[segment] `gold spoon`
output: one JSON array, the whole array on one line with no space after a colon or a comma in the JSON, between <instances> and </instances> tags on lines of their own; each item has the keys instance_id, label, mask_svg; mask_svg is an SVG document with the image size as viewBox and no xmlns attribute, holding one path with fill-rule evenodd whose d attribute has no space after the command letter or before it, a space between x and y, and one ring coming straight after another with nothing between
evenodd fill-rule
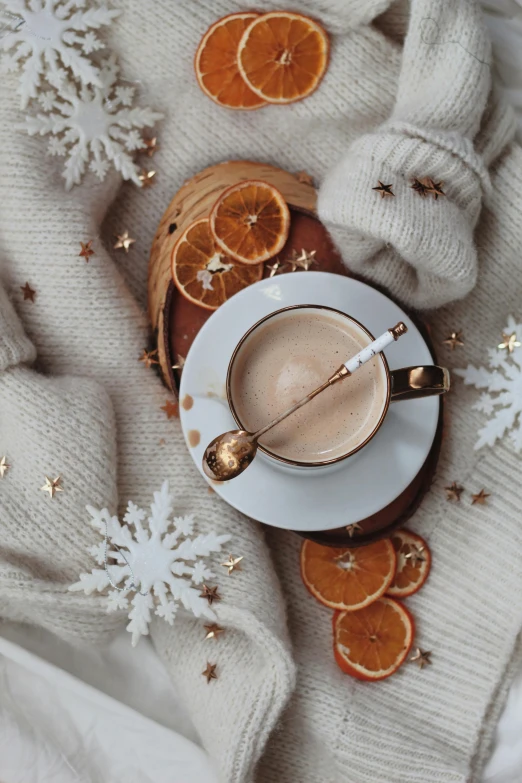
<instances>
[{"instance_id":1,"label":"gold spoon","mask_svg":"<svg viewBox=\"0 0 522 783\"><path fill-rule=\"evenodd\" d=\"M327 388L338 381L351 375L364 364L382 351L395 340L407 332L407 327L403 322L399 322L345 363L325 382L255 433L239 430L230 431L220 435L210 442L205 451L202 463L204 472L207 477L215 481L228 481L238 476L250 465L257 453L259 438L279 423L311 400Z\"/></svg>"}]
</instances>

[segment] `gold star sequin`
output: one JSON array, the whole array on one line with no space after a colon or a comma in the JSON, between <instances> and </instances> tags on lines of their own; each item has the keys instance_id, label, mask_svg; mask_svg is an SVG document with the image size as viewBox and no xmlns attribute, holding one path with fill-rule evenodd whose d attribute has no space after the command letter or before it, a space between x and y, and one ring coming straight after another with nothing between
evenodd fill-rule
<instances>
[{"instance_id":1,"label":"gold star sequin","mask_svg":"<svg viewBox=\"0 0 522 783\"><path fill-rule=\"evenodd\" d=\"M150 187L155 183L155 179L156 171L143 169L139 172L138 178L143 189Z\"/></svg>"},{"instance_id":2,"label":"gold star sequin","mask_svg":"<svg viewBox=\"0 0 522 783\"><path fill-rule=\"evenodd\" d=\"M319 264L315 257L317 250L308 251L303 248L299 253L294 250L289 263L293 266L292 271L294 271L298 268L308 271L313 264Z\"/></svg>"},{"instance_id":3,"label":"gold star sequin","mask_svg":"<svg viewBox=\"0 0 522 783\"><path fill-rule=\"evenodd\" d=\"M425 562L425 558L422 553L424 552L424 547L413 544L414 545L409 545L409 550L404 556L407 561L415 568L419 563Z\"/></svg>"},{"instance_id":4,"label":"gold star sequin","mask_svg":"<svg viewBox=\"0 0 522 783\"><path fill-rule=\"evenodd\" d=\"M502 331L502 340L504 341L497 346L498 350L506 350L508 354L512 354L515 349L521 346L521 342L517 340L517 335L513 332L510 336Z\"/></svg>"},{"instance_id":5,"label":"gold star sequin","mask_svg":"<svg viewBox=\"0 0 522 783\"><path fill-rule=\"evenodd\" d=\"M216 623L211 624L203 626L207 632L204 640L211 639L218 639L219 635L225 632L225 629L221 627Z\"/></svg>"},{"instance_id":6,"label":"gold star sequin","mask_svg":"<svg viewBox=\"0 0 522 783\"><path fill-rule=\"evenodd\" d=\"M395 196L391 189L393 186L393 184L387 184L389 185L383 184L379 179L378 186L373 187L372 189L380 194L382 199L388 196L393 197Z\"/></svg>"},{"instance_id":7,"label":"gold star sequin","mask_svg":"<svg viewBox=\"0 0 522 783\"><path fill-rule=\"evenodd\" d=\"M300 183L303 184L309 185L313 187L314 185L314 181L312 177L305 170L297 171L294 175Z\"/></svg>"},{"instance_id":8,"label":"gold star sequin","mask_svg":"<svg viewBox=\"0 0 522 783\"><path fill-rule=\"evenodd\" d=\"M7 463L7 459L6 456L2 456L0 460L0 478L3 478L6 472L10 469L11 465Z\"/></svg>"},{"instance_id":9,"label":"gold star sequin","mask_svg":"<svg viewBox=\"0 0 522 783\"><path fill-rule=\"evenodd\" d=\"M347 526L346 524L345 529L348 534L349 538L353 538L356 533L362 532L362 528L360 524L358 523L353 523L348 525Z\"/></svg>"},{"instance_id":10,"label":"gold star sequin","mask_svg":"<svg viewBox=\"0 0 522 783\"><path fill-rule=\"evenodd\" d=\"M45 476L45 483L41 488L40 486L41 491L47 492L52 500L56 492L63 492L63 488L61 486L61 477L59 476L54 479L51 479Z\"/></svg>"},{"instance_id":11,"label":"gold star sequin","mask_svg":"<svg viewBox=\"0 0 522 783\"><path fill-rule=\"evenodd\" d=\"M179 404L170 400L166 400L165 405L161 407L161 410L165 411L168 419L175 418L179 417Z\"/></svg>"},{"instance_id":12,"label":"gold star sequin","mask_svg":"<svg viewBox=\"0 0 522 783\"><path fill-rule=\"evenodd\" d=\"M270 270L269 278L271 278L275 276L284 265L278 258L272 265L266 265L266 268Z\"/></svg>"},{"instance_id":13,"label":"gold star sequin","mask_svg":"<svg viewBox=\"0 0 522 783\"><path fill-rule=\"evenodd\" d=\"M202 591L199 597L206 598L210 606L214 601L221 600L221 596L218 593L218 586L210 587L203 583L202 587Z\"/></svg>"},{"instance_id":14,"label":"gold star sequin","mask_svg":"<svg viewBox=\"0 0 522 783\"><path fill-rule=\"evenodd\" d=\"M238 557L231 554L230 553L227 561L220 565L228 569L228 575L231 576L232 572L236 570L241 571L242 569L240 564L244 557L242 556Z\"/></svg>"},{"instance_id":15,"label":"gold star sequin","mask_svg":"<svg viewBox=\"0 0 522 783\"><path fill-rule=\"evenodd\" d=\"M216 673L217 664L212 664L207 661L206 669L201 674L207 678L207 685L212 679L216 679L219 677Z\"/></svg>"},{"instance_id":16,"label":"gold star sequin","mask_svg":"<svg viewBox=\"0 0 522 783\"><path fill-rule=\"evenodd\" d=\"M151 158L155 152L159 147L157 143L157 137L147 138L142 136L143 147L140 149Z\"/></svg>"},{"instance_id":17,"label":"gold star sequin","mask_svg":"<svg viewBox=\"0 0 522 783\"><path fill-rule=\"evenodd\" d=\"M465 488L459 485L454 481L450 486L444 488L447 496L447 500L460 502L460 497Z\"/></svg>"},{"instance_id":18,"label":"gold star sequin","mask_svg":"<svg viewBox=\"0 0 522 783\"><path fill-rule=\"evenodd\" d=\"M423 670L424 666L431 665L431 651L424 651L420 648L417 648L415 654L410 657L409 661L418 663L419 668Z\"/></svg>"},{"instance_id":19,"label":"gold star sequin","mask_svg":"<svg viewBox=\"0 0 522 783\"><path fill-rule=\"evenodd\" d=\"M80 242L81 246L81 250L78 256L86 259L86 262L89 262L89 257L95 254L95 252L92 247L93 240L90 240L86 243Z\"/></svg>"},{"instance_id":20,"label":"gold star sequin","mask_svg":"<svg viewBox=\"0 0 522 783\"><path fill-rule=\"evenodd\" d=\"M177 357L176 364L172 365L172 369L175 370L182 371L184 367L185 363L185 357L183 357L178 354Z\"/></svg>"},{"instance_id":21,"label":"gold star sequin","mask_svg":"<svg viewBox=\"0 0 522 783\"><path fill-rule=\"evenodd\" d=\"M412 183L410 187L420 195L424 197L428 192L429 187L425 180L420 180L417 178L413 178Z\"/></svg>"},{"instance_id":22,"label":"gold star sequin","mask_svg":"<svg viewBox=\"0 0 522 783\"><path fill-rule=\"evenodd\" d=\"M23 294L24 301L29 300L34 303L34 298L36 294L35 290L31 288L30 284L27 281L24 286L20 286L20 290L24 293Z\"/></svg>"},{"instance_id":23,"label":"gold star sequin","mask_svg":"<svg viewBox=\"0 0 522 783\"><path fill-rule=\"evenodd\" d=\"M452 331L449 336L449 337L443 340L443 344L449 346L453 352L456 347L460 347L464 345L464 342L462 338L462 331Z\"/></svg>"},{"instance_id":24,"label":"gold star sequin","mask_svg":"<svg viewBox=\"0 0 522 783\"><path fill-rule=\"evenodd\" d=\"M486 505L486 500L490 497L490 493L486 493L484 489L482 489L477 493L472 495L472 505L478 504L481 505Z\"/></svg>"},{"instance_id":25,"label":"gold star sequin","mask_svg":"<svg viewBox=\"0 0 522 783\"><path fill-rule=\"evenodd\" d=\"M124 249L126 253L128 253L131 245L137 241L135 239L130 237L128 231L126 231L121 235L115 235L117 239L116 243L113 245L113 249Z\"/></svg>"},{"instance_id":26,"label":"gold star sequin","mask_svg":"<svg viewBox=\"0 0 522 783\"><path fill-rule=\"evenodd\" d=\"M154 365L160 364L157 358L157 353L158 355L157 349L153 349L155 350L149 351L145 350L139 360L139 361L144 363L146 368L148 369Z\"/></svg>"},{"instance_id":27,"label":"gold star sequin","mask_svg":"<svg viewBox=\"0 0 522 783\"><path fill-rule=\"evenodd\" d=\"M430 178L426 178L425 181L428 186L427 192L432 195L433 195L435 200L437 200L439 196L444 196L446 195L442 189L444 182L436 182Z\"/></svg>"}]
</instances>

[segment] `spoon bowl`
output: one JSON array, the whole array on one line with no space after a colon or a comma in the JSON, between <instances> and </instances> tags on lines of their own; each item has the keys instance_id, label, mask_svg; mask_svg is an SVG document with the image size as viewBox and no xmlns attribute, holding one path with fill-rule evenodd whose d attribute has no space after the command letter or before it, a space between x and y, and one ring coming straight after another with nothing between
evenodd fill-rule
<instances>
[{"instance_id":1,"label":"spoon bowl","mask_svg":"<svg viewBox=\"0 0 522 783\"><path fill-rule=\"evenodd\" d=\"M206 448L203 461L203 469L206 476L212 480L221 482L229 480L239 475L250 465L257 453L258 443L254 434L241 430L234 430L215 437Z\"/></svg>"}]
</instances>

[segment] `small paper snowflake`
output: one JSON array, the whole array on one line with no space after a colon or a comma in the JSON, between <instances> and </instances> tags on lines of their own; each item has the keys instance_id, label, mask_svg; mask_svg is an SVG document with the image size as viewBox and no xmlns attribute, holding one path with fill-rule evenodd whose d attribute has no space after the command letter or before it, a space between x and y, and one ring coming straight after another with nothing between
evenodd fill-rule
<instances>
[{"instance_id":1,"label":"small paper snowflake","mask_svg":"<svg viewBox=\"0 0 522 783\"><path fill-rule=\"evenodd\" d=\"M7 30L0 40L0 50L4 51L0 61L0 69L3 73L21 70L20 85L18 91L21 97L21 107L25 108L31 98L36 98L43 77L49 74L57 75L64 68L69 68L75 77L85 84L102 85L99 75L99 70L91 61L87 55L105 46L92 31L109 24L120 14L120 10L110 9L105 5L86 8L86 0L3 0L4 9L0 12L0 19Z\"/></svg>"},{"instance_id":2,"label":"small paper snowflake","mask_svg":"<svg viewBox=\"0 0 522 783\"><path fill-rule=\"evenodd\" d=\"M462 377L466 385L473 385L478 389L486 389L472 408L481 411L490 417L488 421L478 432L479 438L475 445L476 450L485 445L493 446L509 430L511 440L518 451L522 451L522 428L520 418L522 411L522 348L519 344L510 352L499 347L488 349L489 362L491 369L470 365L466 368L453 370L456 374ZM522 336L522 323L517 323L511 315L503 334L508 335L518 335L519 342Z\"/></svg>"},{"instance_id":3,"label":"small paper snowflake","mask_svg":"<svg viewBox=\"0 0 522 783\"><path fill-rule=\"evenodd\" d=\"M89 549L98 564L104 565L104 569L93 569L91 573L81 573L79 581L69 587L70 591L83 591L88 595L95 591L103 591L109 586L107 612L129 608L129 594L133 593L127 630L132 633L132 646L136 645L141 635L147 635L152 611L172 626L179 604L196 616L217 620L207 601L193 585L199 585L215 576L200 559L220 550L231 537L214 533L194 536L194 515L171 518L173 510L173 499L166 480L160 491L155 493L147 525L143 524L147 514L132 502L128 503L123 525L105 509L97 510L88 505L92 525L107 539Z\"/></svg>"},{"instance_id":4,"label":"small paper snowflake","mask_svg":"<svg viewBox=\"0 0 522 783\"><path fill-rule=\"evenodd\" d=\"M130 153L145 146L141 133L137 129L151 126L164 116L148 108L132 107L135 88L118 84L119 68L113 55L101 63L100 76L102 87L78 86L61 74L48 76L49 82L55 88L39 93L38 100L44 111L34 116L26 116L24 128L31 135L51 135L47 154L67 157L63 173L68 191L75 184L79 184L87 166L101 181L106 177L110 161L126 180L131 180L140 187L139 170Z\"/></svg>"}]
</instances>

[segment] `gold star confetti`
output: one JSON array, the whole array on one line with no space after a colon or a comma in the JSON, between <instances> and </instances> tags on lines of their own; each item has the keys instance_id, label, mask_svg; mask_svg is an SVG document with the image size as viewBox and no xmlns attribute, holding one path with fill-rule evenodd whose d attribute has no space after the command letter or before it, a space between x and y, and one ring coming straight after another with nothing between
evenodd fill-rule
<instances>
[{"instance_id":1,"label":"gold star confetti","mask_svg":"<svg viewBox=\"0 0 522 783\"><path fill-rule=\"evenodd\" d=\"M207 685L213 679L217 679L218 677L216 673L217 664L212 664L207 661L206 669L201 674L207 678Z\"/></svg>"},{"instance_id":2,"label":"gold star confetti","mask_svg":"<svg viewBox=\"0 0 522 783\"><path fill-rule=\"evenodd\" d=\"M166 400L165 405L161 407L161 410L165 411L168 419L174 418L179 418L179 404L170 400Z\"/></svg>"},{"instance_id":3,"label":"gold star confetti","mask_svg":"<svg viewBox=\"0 0 522 783\"><path fill-rule=\"evenodd\" d=\"M178 354L177 355L176 364L172 365L172 370L177 370L181 372L183 370L185 363L185 357L183 357Z\"/></svg>"},{"instance_id":4,"label":"gold star confetti","mask_svg":"<svg viewBox=\"0 0 522 783\"><path fill-rule=\"evenodd\" d=\"M161 438L159 441L159 445L162 446L166 445L166 442L164 438Z\"/></svg>"},{"instance_id":5,"label":"gold star confetti","mask_svg":"<svg viewBox=\"0 0 522 783\"><path fill-rule=\"evenodd\" d=\"M299 254L294 249L290 262L294 268L292 271L295 271L295 268L300 268L305 271L309 271L310 267L314 264L319 264L315 257L317 250L308 251L303 248Z\"/></svg>"},{"instance_id":6,"label":"gold star confetti","mask_svg":"<svg viewBox=\"0 0 522 783\"><path fill-rule=\"evenodd\" d=\"M300 183L303 184L309 185L313 187L314 185L314 179L304 170L296 172L294 175Z\"/></svg>"},{"instance_id":7,"label":"gold star confetti","mask_svg":"<svg viewBox=\"0 0 522 783\"><path fill-rule=\"evenodd\" d=\"M412 180L411 188L415 190L420 196L425 197L428 192L429 186L427 185L425 180L420 180L414 177Z\"/></svg>"},{"instance_id":8,"label":"gold star confetti","mask_svg":"<svg viewBox=\"0 0 522 783\"><path fill-rule=\"evenodd\" d=\"M266 265L266 268L270 270L269 278L271 278L275 276L284 265L278 258L272 265Z\"/></svg>"},{"instance_id":9,"label":"gold star confetti","mask_svg":"<svg viewBox=\"0 0 522 783\"><path fill-rule=\"evenodd\" d=\"M462 331L452 331L449 336L449 337L443 340L443 344L450 346L451 350L454 351L456 347L460 347L464 345L464 342L462 338Z\"/></svg>"},{"instance_id":10,"label":"gold star confetti","mask_svg":"<svg viewBox=\"0 0 522 783\"><path fill-rule=\"evenodd\" d=\"M420 648L417 648L415 654L409 658L409 661L418 663L419 668L423 670L424 666L431 665L431 651L424 651Z\"/></svg>"},{"instance_id":11,"label":"gold star confetti","mask_svg":"<svg viewBox=\"0 0 522 783\"><path fill-rule=\"evenodd\" d=\"M504 341L497 346L498 350L506 350L508 354L512 354L515 349L516 348L521 346L521 342L517 340L517 335L513 332L510 336L502 331L502 340Z\"/></svg>"},{"instance_id":12,"label":"gold star confetti","mask_svg":"<svg viewBox=\"0 0 522 783\"><path fill-rule=\"evenodd\" d=\"M138 178L141 183L143 189L150 187L155 183L155 179L156 171L143 169L139 172Z\"/></svg>"},{"instance_id":13,"label":"gold star confetti","mask_svg":"<svg viewBox=\"0 0 522 783\"><path fill-rule=\"evenodd\" d=\"M127 254L129 252L130 246L136 242L136 240L130 237L128 231L126 231L121 235L115 235L117 239L116 243L113 245L113 249L124 249Z\"/></svg>"},{"instance_id":14,"label":"gold star confetti","mask_svg":"<svg viewBox=\"0 0 522 783\"><path fill-rule=\"evenodd\" d=\"M63 488L61 486L61 477L59 476L54 479L50 479L45 475L45 483L41 488L40 486L41 491L48 492L50 498L53 498L56 492L63 492Z\"/></svg>"},{"instance_id":15,"label":"gold star confetti","mask_svg":"<svg viewBox=\"0 0 522 783\"><path fill-rule=\"evenodd\" d=\"M157 349L153 349L155 350L149 351L145 350L139 360L139 361L144 363L146 368L148 369L154 365L160 364L157 358L157 353L158 355Z\"/></svg>"},{"instance_id":16,"label":"gold star confetti","mask_svg":"<svg viewBox=\"0 0 522 783\"><path fill-rule=\"evenodd\" d=\"M0 478L3 478L6 472L10 469L11 465L7 463L7 459L6 456L2 456L0 460Z\"/></svg>"},{"instance_id":17,"label":"gold star confetti","mask_svg":"<svg viewBox=\"0 0 522 783\"><path fill-rule=\"evenodd\" d=\"M449 486L444 488L447 496L447 500L453 501L460 501L460 497L464 489L463 487L454 482Z\"/></svg>"},{"instance_id":18,"label":"gold star confetti","mask_svg":"<svg viewBox=\"0 0 522 783\"><path fill-rule=\"evenodd\" d=\"M202 591L199 597L206 598L210 606L214 601L221 600L221 596L218 593L218 586L210 587L203 583L202 587Z\"/></svg>"},{"instance_id":19,"label":"gold star confetti","mask_svg":"<svg viewBox=\"0 0 522 783\"><path fill-rule=\"evenodd\" d=\"M157 137L147 138L142 136L143 147L140 149L151 158L155 152L159 147L157 143Z\"/></svg>"},{"instance_id":20,"label":"gold star confetti","mask_svg":"<svg viewBox=\"0 0 522 783\"><path fill-rule=\"evenodd\" d=\"M214 623L213 624L205 625L204 627L207 632L206 637L205 635L205 640L210 639L215 639L217 640L220 634L225 632L225 629L221 627L218 624Z\"/></svg>"},{"instance_id":21,"label":"gold star confetti","mask_svg":"<svg viewBox=\"0 0 522 783\"><path fill-rule=\"evenodd\" d=\"M439 196L444 196L446 195L442 189L444 182L435 182L430 178L426 178L425 182L427 183L428 187L428 193L432 194L435 200L437 200Z\"/></svg>"},{"instance_id":22,"label":"gold star confetti","mask_svg":"<svg viewBox=\"0 0 522 783\"><path fill-rule=\"evenodd\" d=\"M348 534L349 538L353 538L356 533L362 532L362 528L360 524L358 523L353 523L348 525L347 526L346 524L345 529Z\"/></svg>"},{"instance_id":23,"label":"gold star confetti","mask_svg":"<svg viewBox=\"0 0 522 783\"><path fill-rule=\"evenodd\" d=\"M20 290L24 293L23 294L24 301L29 300L34 303L34 298L36 294L35 290L31 288L30 284L27 281L24 286L20 286Z\"/></svg>"},{"instance_id":24,"label":"gold star confetti","mask_svg":"<svg viewBox=\"0 0 522 783\"><path fill-rule=\"evenodd\" d=\"M486 505L486 500L490 497L490 493L486 493L484 489L482 489L477 493L472 495L472 505L478 504L481 505Z\"/></svg>"},{"instance_id":25,"label":"gold star confetti","mask_svg":"<svg viewBox=\"0 0 522 783\"><path fill-rule=\"evenodd\" d=\"M371 188L380 194L383 199L388 196L393 197L395 196L391 189L393 186L392 184L384 185L379 179L378 186Z\"/></svg>"},{"instance_id":26,"label":"gold star confetti","mask_svg":"<svg viewBox=\"0 0 522 783\"><path fill-rule=\"evenodd\" d=\"M220 565L228 569L228 575L231 576L232 572L236 570L241 571L242 569L240 564L244 557L242 556L238 557L231 554L230 553L227 561Z\"/></svg>"},{"instance_id":27,"label":"gold star confetti","mask_svg":"<svg viewBox=\"0 0 522 783\"><path fill-rule=\"evenodd\" d=\"M86 262L90 262L89 261L90 256L94 255L95 252L92 247L93 240L90 240L86 243L80 242L81 246L81 250L78 256L86 258Z\"/></svg>"},{"instance_id":28,"label":"gold star confetti","mask_svg":"<svg viewBox=\"0 0 522 783\"><path fill-rule=\"evenodd\" d=\"M425 558L422 553L424 552L424 547L415 545L409 545L409 550L404 556L407 561L415 568L420 562L425 562Z\"/></svg>"}]
</instances>

